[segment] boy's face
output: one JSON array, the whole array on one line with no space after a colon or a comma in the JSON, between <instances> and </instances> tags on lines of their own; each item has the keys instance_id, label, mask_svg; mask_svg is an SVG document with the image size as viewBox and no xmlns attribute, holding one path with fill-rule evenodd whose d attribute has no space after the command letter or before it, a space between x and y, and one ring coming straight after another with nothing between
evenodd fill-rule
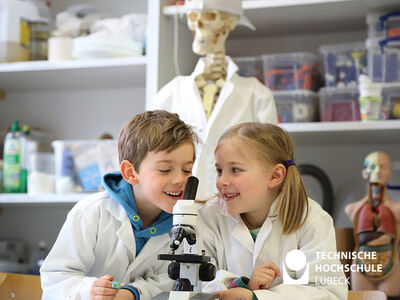
<instances>
[{"instance_id":1,"label":"boy's face","mask_svg":"<svg viewBox=\"0 0 400 300\"><path fill-rule=\"evenodd\" d=\"M139 172L135 172L138 180L137 184L133 186L135 198L138 203L150 202L155 206L164 211L171 213L177 201L183 198L183 193L187 179L192 173L194 150L192 143L187 142L170 152L164 151L154 152L154 151L147 153L140 166Z\"/></svg>"}]
</instances>

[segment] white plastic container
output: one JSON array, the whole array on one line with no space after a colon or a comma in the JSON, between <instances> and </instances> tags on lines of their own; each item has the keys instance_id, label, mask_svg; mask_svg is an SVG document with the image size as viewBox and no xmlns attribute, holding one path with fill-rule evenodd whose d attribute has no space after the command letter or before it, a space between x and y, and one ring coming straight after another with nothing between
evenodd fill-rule
<instances>
[{"instance_id":1,"label":"white plastic container","mask_svg":"<svg viewBox=\"0 0 400 300\"><path fill-rule=\"evenodd\" d=\"M54 153L41 153L37 152L35 153L31 153L29 158L28 175L28 194L34 194L55 193L55 180Z\"/></svg>"},{"instance_id":2,"label":"white plastic container","mask_svg":"<svg viewBox=\"0 0 400 300\"><path fill-rule=\"evenodd\" d=\"M101 187L101 179L104 174L109 172L118 171L119 167L117 148L117 140L81 140L77 141L59 140L52 143L55 153L56 193L61 194L67 193L100 191Z\"/></svg>"},{"instance_id":3,"label":"white plastic container","mask_svg":"<svg viewBox=\"0 0 400 300\"><path fill-rule=\"evenodd\" d=\"M234 57L236 58L232 58L234 62L238 67L239 69L238 74L244 77L255 77L260 80L263 84L263 82L262 62L260 57Z\"/></svg>"},{"instance_id":4,"label":"white plastic container","mask_svg":"<svg viewBox=\"0 0 400 300\"><path fill-rule=\"evenodd\" d=\"M383 26L381 26L380 17L384 13L374 13L372 14L368 14L366 18L366 22L368 27L368 38L381 38L381 39L386 37L386 31L385 31Z\"/></svg>"},{"instance_id":5,"label":"white plastic container","mask_svg":"<svg viewBox=\"0 0 400 300\"><path fill-rule=\"evenodd\" d=\"M400 119L400 82L396 83L386 84L383 84L382 93L382 119Z\"/></svg>"},{"instance_id":6,"label":"white plastic container","mask_svg":"<svg viewBox=\"0 0 400 300\"><path fill-rule=\"evenodd\" d=\"M325 82L326 87L357 87L359 76L367 73L367 59L365 42L353 42L355 43L350 43L327 45L322 46L318 49L324 58Z\"/></svg>"},{"instance_id":7,"label":"white plastic container","mask_svg":"<svg viewBox=\"0 0 400 300\"><path fill-rule=\"evenodd\" d=\"M357 121L361 119L359 105L359 93L358 88L342 88L328 87L320 89L319 93L320 101L320 117L321 121L325 122L334 121Z\"/></svg>"},{"instance_id":8,"label":"white plastic container","mask_svg":"<svg viewBox=\"0 0 400 300\"><path fill-rule=\"evenodd\" d=\"M318 121L318 94L314 92L307 90L297 90L293 91L281 91L273 92L274 98L276 104L278 115L278 119L279 123L300 122L311 122Z\"/></svg>"},{"instance_id":9,"label":"white plastic container","mask_svg":"<svg viewBox=\"0 0 400 300\"><path fill-rule=\"evenodd\" d=\"M368 72L369 77L371 78L373 82L396 82L400 81L400 47L398 48L389 45L383 48L384 52L382 50L380 43L383 39L375 38L371 38L366 40L366 45L368 54L367 58Z\"/></svg>"},{"instance_id":10,"label":"white plastic container","mask_svg":"<svg viewBox=\"0 0 400 300\"><path fill-rule=\"evenodd\" d=\"M39 18L39 13L37 8L33 2L30 2L18 0L5 0L7 1L0 0L0 62L25 61L30 59L30 34L29 21L34 20Z\"/></svg>"},{"instance_id":11,"label":"white plastic container","mask_svg":"<svg viewBox=\"0 0 400 300\"><path fill-rule=\"evenodd\" d=\"M366 18L366 22L368 26L368 38L384 38L400 36L400 11L395 12L383 13L378 13L368 14Z\"/></svg>"},{"instance_id":12,"label":"white plastic container","mask_svg":"<svg viewBox=\"0 0 400 300\"><path fill-rule=\"evenodd\" d=\"M263 62L264 82L266 86L272 90L297 90L301 89L314 90L318 89L319 80L318 59L313 53L302 52L296 53L269 54L261 56Z\"/></svg>"}]
</instances>

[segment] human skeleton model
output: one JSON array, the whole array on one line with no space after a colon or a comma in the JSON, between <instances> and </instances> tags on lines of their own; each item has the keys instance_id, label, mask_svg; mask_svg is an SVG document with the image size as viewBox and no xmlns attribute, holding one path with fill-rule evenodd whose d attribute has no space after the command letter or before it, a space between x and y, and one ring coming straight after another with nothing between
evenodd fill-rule
<instances>
[{"instance_id":1,"label":"human skeleton model","mask_svg":"<svg viewBox=\"0 0 400 300\"><path fill-rule=\"evenodd\" d=\"M400 274L400 264L397 249L399 242L400 203L396 203L387 196L386 190L387 183L392 176L391 161L389 156L383 152L373 152L366 157L364 163L364 168L362 172L363 177L368 181L367 188L367 195L359 201L346 206L345 211L354 224L354 233L356 245L355 251L376 253L376 259L359 259L353 262L359 265L370 266L371 272L351 272L351 278L352 290L380 290L384 292L389 296L400 296L400 286L399 282ZM378 271L378 265L382 266L382 271Z\"/></svg>"},{"instance_id":2,"label":"human skeleton model","mask_svg":"<svg viewBox=\"0 0 400 300\"><path fill-rule=\"evenodd\" d=\"M194 40L192 46L193 52L199 55L205 55L205 70L195 78L195 82L199 90L205 112L208 119L217 100L222 87L224 85L227 73L227 62L225 56L225 43L230 31L234 29L238 23L239 16L215 10L192 10L187 13L188 28L194 32Z\"/></svg>"}]
</instances>

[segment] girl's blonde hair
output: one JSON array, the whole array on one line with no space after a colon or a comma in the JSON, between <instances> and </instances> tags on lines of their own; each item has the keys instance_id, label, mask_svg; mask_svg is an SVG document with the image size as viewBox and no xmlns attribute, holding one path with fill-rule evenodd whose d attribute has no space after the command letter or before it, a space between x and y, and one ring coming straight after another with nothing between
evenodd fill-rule
<instances>
[{"instance_id":1,"label":"girl's blonde hair","mask_svg":"<svg viewBox=\"0 0 400 300\"><path fill-rule=\"evenodd\" d=\"M257 152L259 158L269 164L282 164L285 166L288 160L294 160L293 143L289 134L281 128L272 124L252 122L237 124L226 131L219 140L217 145L216 150L225 139L233 137L240 139L249 148ZM298 230L304 224L308 211L308 201L306 191L299 172L297 168L294 166L287 166L286 176L279 188L278 193L281 192L281 198L276 208L276 212L283 228L283 234L290 234Z\"/></svg>"}]
</instances>

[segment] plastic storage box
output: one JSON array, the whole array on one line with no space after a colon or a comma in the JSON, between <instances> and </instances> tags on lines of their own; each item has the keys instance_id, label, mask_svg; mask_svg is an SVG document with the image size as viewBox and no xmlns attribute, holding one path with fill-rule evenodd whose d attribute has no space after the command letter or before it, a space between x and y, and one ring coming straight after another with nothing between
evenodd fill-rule
<instances>
[{"instance_id":1,"label":"plastic storage box","mask_svg":"<svg viewBox=\"0 0 400 300\"><path fill-rule=\"evenodd\" d=\"M92 192L101 190L101 178L106 173L119 170L117 147L117 140L85 140L75 141L59 140L52 143L54 149L55 159L56 193Z\"/></svg>"},{"instance_id":2,"label":"plastic storage box","mask_svg":"<svg viewBox=\"0 0 400 300\"><path fill-rule=\"evenodd\" d=\"M368 55L368 73L371 78L374 82L400 82L400 41L398 42L394 41L386 42L388 40L384 40L377 38L371 38L366 40L366 44Z\"/></svg>"},{"instance_id":3,"label":"plastic storage box","mask_svg":"<svg viewBox=\"0 0 400 300\"><path fill-rule=\"evenodd\" d=\"M34 152L30 153L28 167L28 193L32 194L55 193L55 180L54 153L46 153Z\"/></svg>"},{"instance_id":4,"label":"plastic storage box","mask_svg":"<svg viewBox=\"0 0 400 300\"><path fill-rule=\"evenodd\" d=\"M319 91L320 103L320 119L325 122L330 121L357 121L361 119L359 105L359 93L357 88L336 88L332 87L330 88L323 88Z\"/></svg>"},{"instance_id":5,"label":"plastic storage box","mask_svg":"<svg viewBox=\"0 0 400 300\"><path fill-rule=\"evenodd\" d=\"M367 74L367 59L365 42L358 42L354 43L327 45L321 46L319 50L324 57L325 81L325 85L328 87L347 87L345 86L353 87L357 87L358 79L360 74Z\"/></svg>"},{"instance_id":6,"label":"plastic storage box","mask_svg":"<svg viewBox=\"0 0 400 300\"><path fill-rule=\"evenodd\" d=\"M368 26L368 38L388 38L393 37L400 36L400 11L395 11L387 14L381 13L368 14L366 18L366 22Z\"/></svg>"},{"instance_id":7,"label":"plastic storage box","mask_svg":"<svg viewBox=\"0 0 400 300\"><path fill-rule=\"evenodd\" d=\"M279 123L300 122L309 122L318 121L318 94L314 92L307 90L297 90L293 91L283 91L273 92L278 114L278 119Z\"/></svg>"},{"instance_id":8,"label":"plastic storage box","mask_svg":"<svg viewBox=\"0 0 400 300\"><path fill-rule=\"evenodd\" d=\"M264 82L266 86L272 90L296 90L300 89L315 90L319 89L320 75L318 68L318 60L316 56L310 53L302 52L298 53L274 54L260 56L262 57L263 62Z\"/></svg>"},{"instance_id":9,"label":"plastic storage box","mask_svg":"<svg viewBox=\"0 0 400 300\"><path fill-rule=\"evenodd\" d=\"M262 62L260 57L235 57L237 58L232 58L234 62L238 67L239 69L238 74L244 77L255 77L261 81L259 82L263 82L262 66Z\"/></svg>"},{"instance_id":10,"label":"plastic storage box","mask_svg":"<svg viewBox=\"0 0 400 300\"><path fill-rule=\"evenodd\" d=\"M398 83L388 84L384 84L382 90L382 119L400 119L400 82Z\"/></svg>"}]
</instances>

